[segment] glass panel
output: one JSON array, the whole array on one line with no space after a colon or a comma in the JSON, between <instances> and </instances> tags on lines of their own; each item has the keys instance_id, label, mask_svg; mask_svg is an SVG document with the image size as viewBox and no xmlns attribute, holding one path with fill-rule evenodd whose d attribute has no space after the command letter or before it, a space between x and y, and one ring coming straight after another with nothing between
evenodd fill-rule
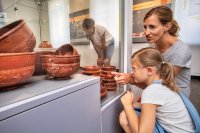
<instances>
[{"instance_id":1,"label":"glass panel","mask_svg":"<svg viewBox=\"0 0 200 133\"><path fill-rule=\"evenodd\" d=\"M0 25L1 27L15 21L20 19L24 19L33 32L36 38L36 48L38 48L41 42L47 40L52 44L53 48L57 48L64 44L69 43L73 45L78 51L81 56L81 67L93 65L97 65L97 54L94 49L92 44L86 37L84 32L82 28L82 23L84 19L89 17L94 19L96 25L100 25L106 28L114 38L114 51L113 55L111 59L111 64L120 69L120 54L119 50L121 46L122 38L122 17L121 13L122 9L121 0L58 0L1 0L0 6L0 10L2 11L0 15L2 16ZM123 91L119 88L115 91L109 91L106 97L102 98L102 106L109 101L117 95Z\"/></svg>"}]
</instances>

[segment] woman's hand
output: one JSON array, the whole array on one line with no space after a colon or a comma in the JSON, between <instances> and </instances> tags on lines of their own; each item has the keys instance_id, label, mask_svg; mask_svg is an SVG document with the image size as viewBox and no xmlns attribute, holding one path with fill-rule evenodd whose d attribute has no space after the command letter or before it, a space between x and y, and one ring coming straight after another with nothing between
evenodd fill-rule
<instances>
[{"instance_id":1,"label":"woman's hand","mask_svg":"<svg viewBox=\"0 0 200 133\"><path fill-rule=\"evenodd\" d=\"M130 83L132 77L131 74L125 73L112 72L111 74L117 75L114 77L114 78L116 82L116 83L121 84L126 84Z\"/></svg>"}]
</instances>

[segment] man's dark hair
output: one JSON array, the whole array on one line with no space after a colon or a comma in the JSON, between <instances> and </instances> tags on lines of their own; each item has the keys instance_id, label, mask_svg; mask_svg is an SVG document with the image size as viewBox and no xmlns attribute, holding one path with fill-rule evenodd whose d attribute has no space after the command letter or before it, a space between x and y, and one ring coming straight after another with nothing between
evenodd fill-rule
<instances>
[{"instance_id":1,"label":"man's dark hair","mask_svg":"<svg viewBox=\"0 0 200 133\"><path fill-rule=\"evenodd\" d=\"M83 20L82 27L87 29L94 25L95 25L95 21L93 19L89 18L86 18Z\"/></svg>"}]
</instances>

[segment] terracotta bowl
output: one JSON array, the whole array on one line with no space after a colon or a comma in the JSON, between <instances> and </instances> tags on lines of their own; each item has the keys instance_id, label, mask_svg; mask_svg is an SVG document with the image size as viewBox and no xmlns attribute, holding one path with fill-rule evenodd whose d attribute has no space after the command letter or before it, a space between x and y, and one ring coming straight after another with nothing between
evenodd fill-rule
<instances>
[{"instance_id":1,"label":"terracotta bowl","mask_svg":"<svg viewBox=\"0 0 200 133\"><path fill-rule=\"evenodd\" d=\"M100 68L104 71L115 71L116 69L116 67L114 66L104 66Z\"/></svg>"},{"instance_id":2,"label":"terracotta bowl","mask_svg":"<svg viewBox=\"0 0 200 133\"><path fill-rule=\"evenodd\" d=\"M40 48L35 50L36 54L36 66L35 70L34 75L40 75L45 74L45 72L42 66L41 56L44 55L53 55L54 51L54 49L50 48L49 49L45 48Z\"/></svg>"},{"instance_id":3,"label":"terracotta bowl","mask_svg":"<svg viewBox=\"0 0 200 133\"><path fill-rule=\"evenodd\" d=\"M100 77L105 78L114 78L115 76L116 75L110 74L106 74L100 73Z\"/></svg>"},{"instance_id":4,"label":"terracotta bowl","mask_svg":"<svg viewBox=\"0 0 200 133\"><path fill-rule=\"evenodd\" d=\"M36 56L35 52L26 52L24 53L1 53L0 56L0 88L16 85L16 84L24 82L26 80L33 75L35 68L35 64Z\"/></svg>"},{"instance_id":5,"label":"terracotta bowl","mask_svg":"<svg viewBox=\"0 0 200 133\"><path fill-rule=\"evenodd\" d=\"M48 41L42 41L39 46L39 48L52 48L52 44Z\"/></svg>"},{"instance_id":6,"label":"terracotta bowl","mask_svg":"<svg viewBox=\"0 0 200 133\"><path fill-rule=\"evenodd\" d=\"M105 78L105 77L101 79L102 81L102 83L116 83L115 79L113 78Z\"/></svg>"},{"instance_id":7,"label":"terracotta bowl","mask_svg":"<svg viewBox=\"0 0 200 133\"><path fill-rule=\"evenodd\" d=\"M79 55L77 51L72 45L68 44L65 44L63 45L56 50L54 54L57 55Z\"/></svg>"},{"instance_id":8,"label":"terracotta bowl","mask_svg":"<svg viewBox=\"0 0 200 133\"><path fill-rule=\"evenodd\" d=\"M103 84L107 87L116 87L118 85L115 83L105 83Z\"/></svg>"},{"instance_id":9,"label":"terracotta bowl","mask_svg":"<svg viewBox=\"0 0 200 133\"><path fill-rule=\"evenodd\" d=\"M107 94L107 88L104 86L102 86L100 92L101 98L105 97Z\"/></svg>"},{"instance_id":10,"label":"terracotta bowl","mask_svg":"<svg viewBox=\"0 0 200 133\"><path fill-rule=\"evenodd\" d=\"M100 71L100 67L98 66L84 66L83 69L85 71Z\"/></svg>"},{"instance_id":11,"label":"terracotta bowl","mask_svg":"<svg viewBox=\"0 0 200 133\"><path fill-rule=\"evenodd\" d=\"M41 55L42 64L43 63L47 63L62 64L67 64L76 63L80 62L80 55Z\"/></svg>"},{"instance_id":12,"label":"terracotta bowl","mask_svg":"<svg viewBox=\"0 0 200 133\"><path fill-rule=\"evenodd\" d=\"M33 33L25 22L24 20L19 20L0 28L0 53L11 53L28 52L32 52L35 46L36 42L36 41L35 37Z\"/></svg>"},{"instance_id":13,"label":"terracotta bowl","mask_svg":"<svg viewBox=\"0 0 200 133\"><path fill-rule=\"evenodd\" d=\"M61 64L47 63L43 63L43 66L45 70L48 75L56 78L64 78L69 77L77 71L80 65L80 63L66 64Z\"/></svg>"}]
</instances>

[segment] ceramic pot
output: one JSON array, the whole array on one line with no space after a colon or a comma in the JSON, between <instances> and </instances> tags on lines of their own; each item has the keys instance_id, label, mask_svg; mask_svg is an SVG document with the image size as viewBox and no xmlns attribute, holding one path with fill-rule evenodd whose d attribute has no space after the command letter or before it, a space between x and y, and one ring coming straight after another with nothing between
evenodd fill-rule
<instances>
[{"instance_id":1,"label":"ceramic pot","mask_svg":"<svg viewBox=\"0 0 200 133\"><path fill-rule=\"evenodd\" d=\"M35 64L36 56L35 52L28 52L24 53L1 53L0 56L0 89L4 87L12 86L23 82L33 75L35 68Z\"/></svg>"},{"instance_id":2,"label":"ceramic pot","mask_svg":"<svg viewBox=\"0 0 200 133\"><path fill-rule=\"evenodd\" d=\"M112 87L116 87L118 85L115 83L104 83L104 84L107 88Z\"/></svg>"},{"instance_id":3,"label":"ceramic pot","mask_svg":"<svg viewBox=\"0 0 200 133\"><path fill-rule=\"evenodd\" d=\"M55 55L51 54L53 55L41 55L42 64L43 63L47 63L62 64L67 64L76 63L80 62L80 55L70 55L72 56L68 55L63 55L65 56L61 55Z\"/></svg>"},{"instance_id":4,"label":"ceramic pot","mask_svg":"<svg viewBox=\"0 0 200 133\"><path fill-rule=\"evenodd\" d=\"M44 55L51 55L55 52L52 50L48 50L50 51L43 50L45 51L41 50L44 48L41 48L40 51L35 51L36 53L36 66L35 70L34 75L41 75L45 74L45 70L43 69L42 64L41 56Z\"/></svg>"},{"instance_id":5,"label":"ceramic pot","mask_svg":"<svg viewBox=\"0 0 200 133\"><path fill-rule=\"evenodd\" d=\"M56 50L54 54L57 55L79 55L77 51L73 46L69 44L64 44L66 45L63 45Z\"/></svg>"},{"instance_id":6,"label":"ceramic pot","mask_svg":"<svg viewBox=\"0 0 200 133\"><path fill-rule=\"evenodd\" d=\"M100 68L104 71L115 71L116 69L116 67L114 66L104 66Z\"/></svg>"},{"instance_id":7,"label":"ceramic pot","mask_svg":"<svg viewBox=\"0 0 200 133\"><path fill-rule=\"evenodd\" d=\"M0 28L0 53L11 53L28 52L32 52L35 46L36 42L36 41L35 37L33 33L25 22L24 20L19 20Z\"/></svg>"},{"instance_id":8,"label":"ceramic pot","mask_svg":"<svg viewBox=\"0 0 200 133\"><path fill-rule=\"evenodd\" d=\"M83 69L85 71L100 71L100 67L98 66L84 66Z\"/></svg>"},{"instance_id":9,"label":"ceramic pot","mask_svg":"<svg viewBox=\"0 0 200 133\"><path fill-rule=\"evenodd\" d=\"M57 78L64 78L69 77L77 71L79 69L77 69L80 65L80 63L68 64L59 64L47 63L43 63L43 67L45 68L46 73L50 76Z\"/></svg>"},{"instance_id":10,"label":"ceramic pot","mask_svg":"<svg viewBox=\"0 0 200 133\"><path fill-rule=\"evenodd\" d=\"M107 78L103 77L105 78L101 78L103 84L104 83L116 83L115 79L113 78Z\"/></svg>"},{"instance_id":11,"label":"ceramic pot","mask_svg":"<svg viewBox=\"0 0 200 133\"><path fill-rule=\"evenodd\" d=\"M39 48L52 48L52 45L47 41L42 41L42 42L39 46Z\"/></svg>"},{"instance_id":12,"label":"ceramic pot","mask_svg":"<svg viewBox=\"0 0 200 133\"><path fill-rule=\"evenodd\" d=\"M107 94L107 88L105 86L101 86L100 92L101 98L105 97Z\"/></svg>"}]
</instances>

